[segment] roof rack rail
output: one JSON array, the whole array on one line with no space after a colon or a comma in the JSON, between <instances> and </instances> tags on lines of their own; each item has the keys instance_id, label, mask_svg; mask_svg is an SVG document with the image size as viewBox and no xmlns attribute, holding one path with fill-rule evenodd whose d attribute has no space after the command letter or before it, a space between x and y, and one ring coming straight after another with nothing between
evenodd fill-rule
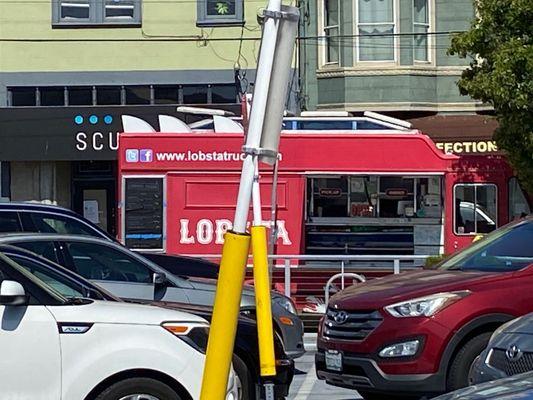
<instances>
[{"instance_id":1,"label":"roof rack rail","mask_svg":"<svg viewBox=\"0 0 533 400\"><path fill-rule=\"evenodd\" d=\"M302 117L350 117L351 115L349 112L345 111L302 111L300 115Z\"/></svg>"},{"instance_id":2,"label":"roof rack rail","mask_svg":"<svg viewBox=\"0 0 533 400\"><path fill-rule=\"evenodd\" d=\"M405 128L410 129L412 128L412 124L406 121L399 119L391 117L378 113L369 111L365 111L363 115L366 117L372 118L378 120L399 126Z\"/></svg>"},{"instance_id":3,"label":"roof rack rail","mask_svg":"<svg viewBox=\"0 0 533 400\"><path fill-rule=\"evenodd\" d=\"M213 109L197 107L183 106L178 106L176 109L177 112L192 114L207 115L229 116L233 116L236 114L234 112L218 109Z\"/></svg>"}]
</instances>

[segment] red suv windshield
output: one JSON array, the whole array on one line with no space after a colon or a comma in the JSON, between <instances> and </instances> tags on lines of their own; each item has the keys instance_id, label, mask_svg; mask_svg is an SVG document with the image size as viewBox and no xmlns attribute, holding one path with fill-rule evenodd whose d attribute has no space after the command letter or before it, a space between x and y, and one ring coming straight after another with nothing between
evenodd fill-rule
<instances>
[{"instance_id":1,"label":"red suv windshield","mask_svg":"<svg viewBox=\"0 0 533 400\"><path fill-rule=\"evenodd\" d=\"M521 269L533 263L533 220L529 219L500 229L489 235L485 238L441 263L438 268L442 270L469 270L488 271L492 272L497 271L513 271Z\"/></svg>"}]
</instances>

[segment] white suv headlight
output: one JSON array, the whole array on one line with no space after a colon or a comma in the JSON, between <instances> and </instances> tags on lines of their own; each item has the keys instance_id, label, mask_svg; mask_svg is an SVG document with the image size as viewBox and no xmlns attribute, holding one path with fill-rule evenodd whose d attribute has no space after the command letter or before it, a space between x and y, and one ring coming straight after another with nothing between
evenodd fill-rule
<instances>
[{"instance_id":1,"label":"white suv headlight","mask_svg":"<svg viewBox=\"0 0 533 400\"><path fill-rule=\"evenodd\" d=\"M439 293L423 297L413 299L393 304L385 307L385 310L393 316L398 318L407 317L430 317L448 306L472 293L467 290L464 291L451 292L443 293Z\"/></svg>"}]
</instances>

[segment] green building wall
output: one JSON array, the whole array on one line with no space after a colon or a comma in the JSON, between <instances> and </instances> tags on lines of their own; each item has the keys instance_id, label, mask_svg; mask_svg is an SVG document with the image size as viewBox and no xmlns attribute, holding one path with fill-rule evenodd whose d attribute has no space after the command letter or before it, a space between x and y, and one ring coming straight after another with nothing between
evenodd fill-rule
<instances>
[{"instance_id":1,"label":"green building wall","mask_svg":"<svg viewBox=\"0 0 533 400\"><path fill-rule=\"evenodd\" d=\"M467 62L456 57L446 55L451 39L451 34L438 34L432 36L432 43L429 50L433 52L431 62L426 64L413 62L413 37L409 35L399 35L398 62L394 65L380 65L358 64L354 62L355 39L343 37L342 42L340 66L322 66L318 65L318 40L302 40L299 47L301 55L300 70L302 79L301 86L305 109L330 109L356 111L370 110L381 111L466 112L478 111L487 108L459 94L456 83ZM472 0L434 0L434 19L433 32L453 32L467 30L474 15ZM354 0L340 0L341 17L340 34L348 36L356 34L354 11ZM319 36L324 33L318 32L317 10L320 0L304 0L304 6L308 9L309 15L308 19L302 21L301 28L302 36ZM413 33L413 0L399 0L399 33Z\"/></svg>"},{"instance_id":2,"label":"green building wall","mask_svg":"<svg viewBox=\"0 0 533 400\"><path fill-rule=\"evenodd\" d=\"M239 54L241 34L244 38L256 38L261 35L256 15L265 4L262 0L245 0L245 29L234 27L196 28L196 2L188 0L144 0L142 10L142 27L90 28L52 28L52 10L51 1L0 0L0 37L4 39L19 39L12 42L0 41L0 72L69 71L138 71L190 69L201 70L232 70ZM242 41L240 64L244 67L255 68L256 64L255 55L259 41ZM199 40L229 38L234 40L212 42ZM31 42L32 38L40 41Z\"/></svg>"}]
</instances>

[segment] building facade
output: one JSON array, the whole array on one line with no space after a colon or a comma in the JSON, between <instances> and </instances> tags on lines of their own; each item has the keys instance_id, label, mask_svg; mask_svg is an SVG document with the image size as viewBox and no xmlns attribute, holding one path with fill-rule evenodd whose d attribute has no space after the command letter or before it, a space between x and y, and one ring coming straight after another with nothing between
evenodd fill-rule
<instances>
[{"instance_id":1,"label":"building facade","mask_svg":"<svg viewBox=\"0 0 533 400\"><path fill-rule=\"evenodd\" d=\"M111 233L115 232L116 184L116 154L122 114L134 115L149 121L158 130L157 119L158 114L176 115L176 104L207 105L211 107L238 109L240 90L248 90L254 79L260 32L257 16L265 1L223 0L19 0L0 0L0 123L1 199L16 201L42 201L69 207L82 214L87 207L98 203L98 217L92 218Z\"/></svg>"},{"instance_id":2,"label":"building facade","mask_svg":"<svg viewBox=\"0 0 533 400\"><path fill-rule=\"evenodd\" d=\"M304 5L309 8L308 17L301 22L305 37L318 37L300 42L302 75L305 79L306 105L308 109L343 109L351 111L372 110L386 112L473 112L487 110L486 106L460 95L455 84L465 65L465 61L446 55L452 33L467 30L474 15L471 0L311 0Z\"/></svg>"},{"instance_id":3,"label":"building facade","mask_svg":"<svg viewBox=\"0 0 533 400\"><path fill-rule=\"evenodd\" d=\"M456 83L469 61L446 55L453 33L467 30L475 14L472 0L303 0L302 5L304 9L301 30L304 39L299 42L302 102L304 109L342 110L357 112L368 110L386 113L413 122L415 127L421 128L440 142L454 143L459 142L491 141L496 124L484 115L491 112L491 107L460 94Z\"/></svg>"}]
</instances>

